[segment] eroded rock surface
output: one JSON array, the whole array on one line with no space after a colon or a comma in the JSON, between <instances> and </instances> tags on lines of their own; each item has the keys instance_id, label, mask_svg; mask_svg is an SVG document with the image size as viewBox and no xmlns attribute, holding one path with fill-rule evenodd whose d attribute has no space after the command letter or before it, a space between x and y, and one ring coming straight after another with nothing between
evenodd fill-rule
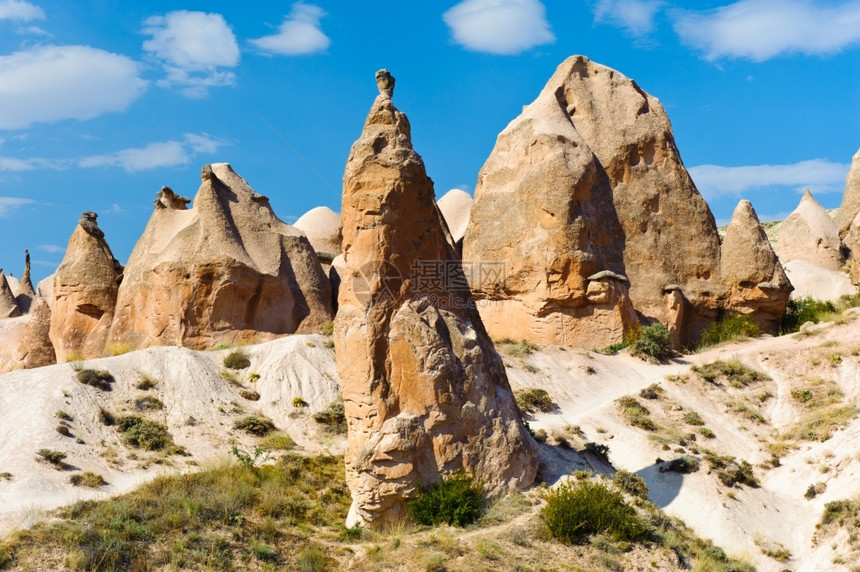
<instances>
[{"instance_id":1,"label":"eroded rock surface","mask_svg":"<svg viewBox=\"0 0 860 572\"><path fill-rule=\"evenodd\" d=\"M0 319L19 316L21 313L14 295L5 275L0 268Z\"/></svg>"},{"instance_id":2,"label":"eroded rock surface","mask_svg":"<svg viewBox=\"0 0 860 572\"><path fill-rule=\"evenodd\" d=\"M721 277L727 293L725 305L727 310L746 315L764 331L773 333L777 331L793 288L769 242L750 201L742 200L738 205L727 228L721 251Z\"/></svg>"},{"instance_id":3,"label":"eroded rock surface","mask_svg":"<svg viewBox=\"0 0 860 572\"><path fill-rule=\"evenodd\" d=\"M87 358L102 357L117 299L118 282L122 273L121 267L114 257L97 222L97 214L85 211L71 236L63 259L54 276L52 293L53 299L49 335L58 361L63 362L72 354Z\"/></svg>"},{"instance_id":4,"label":"eroded rock surface","mask_svg":"<svg viewBox=\"0 0 860 572\"><path fill-rule=\"evenodd\" d=\"M22 314L26 314L30 311L32 303L36 295L31 278L31 268L29 251L25 250L25 265L24 270L16 288L12 289L15 296L16 302Z\"/></svg>"},{"instance_id":5,"label":"eroded rock surface","mask_svg":"<svg viewBox=\"0 0 860 572\"><path fill-rule=\"evenodd\" d=\"M822 267L828 270L839 270L844 262L841 243L837 225L824 208L817 202L807 188L804 193L798 206L782 224L775 250L782 264L795 260L802 260Z\"/></svg>"},{"instance_id":6,"label":"eroded rock surface","mask_svg":"<svg viewBox=\"0 0 860 572\"><path fill-rule=\"evenodd\" d=\"M469 223L470 213L473 202L472 197L466 192L460 189L451 189L436 202L447 224L452 237L455 242L461 241L465 234Z\"/></svg>"},{"instance_id":7,"label":"eroded rock surface","mask_svg":"<svg viewBox=\"0 0 860 572\"><path fill-rule=\"evenodd\" d=\"M846 236L845 241L846 246L850 249L852 259L851 270L851 281L856 285L860 285L860 213L859 211L849 228L849 232Z\"/></svg>"},{"instance_id":8,"label":"eroded rock surface","mask_svg":"<svg viewBox=\"0 0 860 572\"><path fill-rule=\"evenodd\" d=\"M846 179L846 185L840 206L835 218L840 237L845 237L848 233L852 223L857 215L860 214L860 148L852 159L851 167Z\"/></svg>"},{"instance_id":9,"label":"eroded rock surface","mask_svg":"<svg viewBox=\"0 0 860 572\"><path fill-rule=\"evenodd\" d=\"M129 258L119 296L110 338L113 343L128 344L136 348L152 345L177 345L205 349L220 342L261 341L296 332L314 332L332 316L330 286L308 241L302 233L277 218L266 197L257 193L226 163L204 166L201 177L202 183L190 209L184 208L188 199L175 200L175 193L161 190L151 219Z\"/></svg>"},{"instance_id":10,"label":"eroded rock surface","mask_svg":"<svg viewBox=\"0 0 860 572\"><path fill-rule=\"evenodd\" d=\"M380 94L371 107L360 139L354 144L346 166L342 212L344 264L334 338L349 432L346 456L347 480L354 499L347 524L364 523L377 526L396 521L404 515L404 502L419 484L438 481L442 476L462 468L482 480L492 494L527 486L536 475L537 447L523 426L502 363L481 323L454 248L435 203L433 186L419 155L412 149L409 122L390 100L393 78L380 74ZM430 272L442 269L450 280L439 283Z\"/></svg>"},{"instance_id":11,"label":"eroded rock surface","mask_svg":"<svg viewBox=\"0 0 860 572\"><path fill-rule=\"evenodd\" d=\"M339 214L324 206L320 206L312 209L303 215L294 223L294 227L304 232L313 248L323 264L330 264L334 257L340 254L341 250L342 233L341 218Z\"/></svg>"}]
</instances>

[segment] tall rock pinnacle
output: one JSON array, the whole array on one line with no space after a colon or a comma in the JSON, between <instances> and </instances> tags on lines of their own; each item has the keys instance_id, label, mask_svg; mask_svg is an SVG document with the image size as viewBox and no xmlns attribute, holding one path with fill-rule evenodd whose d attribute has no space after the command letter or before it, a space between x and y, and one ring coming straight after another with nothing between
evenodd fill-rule
<instances>
[{"instance_id":1,"label":"tall rock pinnacle","mask_svg":"<svg viewBox=\"0 0 860 572\"><path fill-rule=\"evenodd\" d=\"M529 485L536 474L537 447L525 429L510 390L503 364L482 324L449 233L434 200L434 190L420 156L412 149L409 121L391 102L394 80L384 69L376 75L381 92L371 107L361 137L354 143L345 169L342 204L344 272L339 293L339 308L335 323L335 346L349 431L346 455L347 482L354 497L347 524L364 523L377 526L398 520L403 514L405 501L421 483L431 483L459 469L472 473L494 494Z\"/></svg>"}]
</instances>

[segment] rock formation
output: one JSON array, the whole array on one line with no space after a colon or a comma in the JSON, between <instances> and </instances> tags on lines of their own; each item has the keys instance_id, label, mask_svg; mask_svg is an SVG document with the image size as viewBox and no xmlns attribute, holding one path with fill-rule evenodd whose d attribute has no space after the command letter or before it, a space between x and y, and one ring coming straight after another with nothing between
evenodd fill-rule
<instances>
[{"instance_id":1,"label":"rock formation","mask_svg":"<svg viewBox=\"0 0 860 572\"><path fill-rule=\"evenodd\" d=\"M838 229L840 237L846 237L852 222L860 211L860 148L853 157L851 167L847 176L846 185L840 206L835 219Z\"/></svg>"},{"instance_id":2,"label":"rock formation","mask_svg":"<svg viewBox=\"0 0 860 572\"><path fill-rule=\"evenodd\" d=\"M0 319L19 316L21 313L16 301L15 297L5 275L0 268Z\"/></svg>"},{"instance_id":3,"label":"rock formation","mask_svg":"<svg viewBox=\"0 0 860 572\"><path fill-rule=\"evenodd\" d=\"M478 275L471 283L477 298L493 301L480 309L492 335L592 346L620 341L623 330L634 323L627 294L638 312L648 320L659 319L676 332L676 339L688 344L715 316L720 304L719 241L714 218L685 170L674 142L668 117L659 102L622 74L577 55L563 61L536 100L499 135L493 151L479 174L470 224L464 240L464 260L471 264L504 263L504 280L488 280ZM594 284L590 277L605 269L622 278Z\"/></svg>"},{"instance_id":4,"label":"rock formation","mask_svg":"<svg viewBox=\"0 0 860 572\"><path fill-rule=\"evenodd\" d=\"M469 223L470 213L473 202L472 197L465 191L458 189L451 189L437 201L438 207L442 214L454 241L459 243L464 236Z\"/></svg>"},{"instance_id":5,"label":"rock formation","mask_svg":"<svg viewBox=\"0 0 860 572\"><path fill-rule=\"evenodd\" d=\"M340 254L342 237L341 216L323 205L312 209L303 215L294 223L294 227L304 232L317 255L324 264L330 264L334 257Z\"/></svg>"},{"instance_id":6,"label":"rock formation","mask_svg":"<svg viewBox=\"0 0 860 572\"><path fill-rule=\"evenodd\" d=\"M742 199L736 208L726 231L721 250L720 274L726 293L725 308L730 311L747 315L764 331L773 333L777 331L793 288L773 250L750 202Z\"/></svg>"},{"instance_id":7,"label":"rock formation","mask_svg":"<svg viewBox=\"0 0 860 572\"><path fill-rule=\"evenodd\" d=\"M860 285L860 212L858 212L850 226L849 231L845 238L845 244L850 250L852 258L851 271L851 275L852 283L856 285Z\"/></svg>"},{"instance_id":8,"label":"rock formation","mask_svg":"<svg viewBox=\"0 0 860 572\"><path fill-rule=\"evenodd\" d=\"M13 289L17 304L22 314L30 311L32 302L36 295L30 276L30 257L29 252L25 249L25 267L19 282L17 288Z\"/></svg>"},{"instance_id":9,"label":"rock formation","mask_svg":"<svg viewBox=\"0 0 860 572\"><path fill-rule=\"evenodd\" d=\"M829 270L803 260L793 260L782 264L784 269L794 289L791 295L791 299L802 299L808 297L823 301L837 302L841 296L857 294L857 287L852 285L850 276L843 271Z\"/></svg>"},{"instance_id":10,"label":"rock formation","mask_svg":"<svg viewBox=\"0 0 860 572\"><path fill-rule=\"evenodd\" d=\"M308 240L300 232L277 218L266 197L257 193L226 163L204 166L201 177L202 183L190 209L184 208L188 200L165 188L161 190L149 223L130 256L119 292L115 318L110 333L110 342L138 348L153 345L180 345L196 348L207 348L219 342L260 341L295 332L313 332L332 317L330 285Z\"/></svg>"},{"instance_id":11,"label":"rock formation","mask_svg":"<svg viewBox=\"0 0 860 572\"><path fill-rule=\"evenodd\" d=\"M807 188L798 206L782 224L775 251L783 264L794 260L803 260L829 270L840 270L844 261L837 225L827 212L813 197Z\"/></svg>"},{"instance_id":12,"label":"rock formation","mask_svg":"<svg viewBox=\"0 0 860 572\"><path fill-rule=\"evenodd\" d=\"M33 301L31 308L30 317L16 351L16 358L26 368L36 368L57 363L57 357L50 337L51 311L46 300L41 297L36 297Z\"/></svg>"},{"instance_id":13,"label":"rock formation","mask_svg":"<svg viewBox=\"0 0 860 572\"><path fill-rule=\"evenodd\" d=\"M349 428L346 456L347 481L354 498L347 524L365 523L375 526L398 520L404 513L404 501L420 484L438 481L440 477L462 468L482 480L491 494L529 485L536 473L537 447L523 426L501 360L484 329L465 280L454 246L435 204L432 181L427 177L422 159L412 148L409 121L390 101L393 78L384 71L378 74L381 92L372 105L361 136L353 146L345 170L342 208L344 265L334 337L345 410ZM440 269L448 280L437 281Z\"/></svg>"},{"instance_id":14,"label":"rock formation","mask_svg":"<svg viewBox=\"0 0 860 572\"><path fill-rule=\"evenodd\" d=\"M121 274L121 268L115 259L96 221L97 214L85 211L71 236L63 259L54 276L53 287L53 303L49 334L58 361L66 361L68 356L73 353L87 358L102 357L117 298L118 280Z\"/></svg>"}]
</instances>

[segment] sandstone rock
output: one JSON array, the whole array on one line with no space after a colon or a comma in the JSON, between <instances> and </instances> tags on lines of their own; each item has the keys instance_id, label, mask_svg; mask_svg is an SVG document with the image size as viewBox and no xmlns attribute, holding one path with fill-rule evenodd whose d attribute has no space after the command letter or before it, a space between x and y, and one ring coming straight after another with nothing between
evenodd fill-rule
<instances>
[{"instance_id":1,"label":"sandstone rock","mask_svg":"<svg viewBox=\"0 0 860 572\"><path fill-rule=\"evenodd\" d=\"M791 299L800 299L810 297L819 300L836 302L841 296L856 294L857 288L851 284L851 278L844 272L826 269L803 260L793 260L783 264L784 269L794 289L791 295Z\"/></svg>"},{"instance_id":2,"label":"sandstone rock","mask_svg":"<svg viewBox=\"0 0 860 572\"><path fill-rule=\"evenodd\" d=\"M860 211L860 148L853 157L851 167L847 176L846 185L840 206L835 219L838 229L840 237L846 236L853 221Z\"/></svg>"},{"instance_id":3,"label":"sandstone rock","mask_svg":"<svg viewBox=\"0 0 860 572\"><path fill-rule=\"evenodd\" d=\"M782 264L795 260L803 260L830 270L839 270L844 262L841 242L839 238L837 225L827 212L813 197L807 188L798 206L783 223L780 231L776 248L776 252Z\"/></svg>"},{"instance_id":4,"label":"sandstone rock","mask_svg":"<svg viewBox=\"0 0 860 572\"><path fill-rule=\"evenodd\" d=\"M5 318L9 318L19 316L21 313L16 301L15 297L5 275L0 268L0 319Z\"/></svg>"},{"instance_id":5,"label":"sandstone rock","mask_svg":"<svg viewBox=\"0 0 860 572\"><path fill-rule=\"evenodd\" d=\"M316 331L322 323L331 319L331 289L308 240L300 232L277 218L266 197L257 193L226 163L204 166L202 174L202 183L190 209L180 208L174 199L155 208L149 223L130 256L119 292L116 313L110 334L110 342L139 348L151 345L180 345L195 348L206 348L220 342L260 341L291 333ZM158 202L166 196L163 188Z\"/></svg>"},{"instance_id":6,"label":"sandstone rock","mask_svg":"<svg viewBox=\"0 0 860 572\"><path fill-rule=\"evenodd\" d=\"M51 315L51 310L45 298L38 296L33 300L30 313L30 318L22 335L16 351L16 360L26 368L36 368L57 363L56 353L50 337Z\"/></svg>"},{"instance_id":7,"label":"sandstone rock","mask_svg":"<svg viewBox=\"0 0 860 572\"><path fill-rule=\"evenodd\" d=\"M293 226L304 232L317 255L324 264L330 264L333 258L340 254L342 237L341 216L323 205L310 210L299 218Z\"/></svg>"},{"instance_id":8,"label":"sandstone rock","mask_svg":"<svg viewBox=\"0 0 860 572\"><path fill-rule=\"evenodd\" d=\"M342 208L344 265L334 339L349 432L346 456L347 481L354 498L347 524L364 523L377 526L396 521L404 515L404 500L422 483L430 483L460 468L477 476L493 494L527 486L535 476L538 450L522 424L501 360L484 329L465 280L455 248L435 204L433 187L419 155L412 149L409 121L391 102L389 88L394 82L390 77L371 107L360 139L353 145L345 170ZM441 270L448 281L437 282L434 272Z\"/></svg>"},{"instance_id":9,"label":"sandstone rock","mask_svg":"<svg viewBox=\"0 0 860 572\"><path fill-rule=\"evenodd\" d=\"M30 257L29 252L25 249L25 267L18 285L13 290L17 304L22 314L29 313L32 302L36 295L33 286L30 275Z\"/></svg>"},{"instance_id":10,"label":"sandstone rock","mask_svg":"<svg viewBox=\"0 0 860 572\"><path fill-rule=\"evenodd\" d=\"M649 320L658 319L676 332L675 339L688 343L715 317L722 295L719 279L719 241L714 218L685 170L674 142L668 117L659 102L622 74L578 55L563 61L536 100L499 135L495 148L479 174L470 224L464 240L464 260L474 264L504 261L504 280L475 279L471 284L478 298L494 301L480 307L489 331L495 336L523 337L537 341L594 346L620 341L624 329L635 323L627 293L620 287L613 305L589 306L586 277L600 270L611 270L629 278L629 297L637 311ZM681 290L667 301L665 287L674 284ZM690 306L682 312L674 304ZM683 316L685 323L671 322Z\"/></svg>"},{"instance_id":11,"label":"sandstone rock","mask_svg":"<svg viewBox=\"0 0 860 572\"><path fill-rule=\"evenodd\" d=\"M720 275L727 293L725 308L730 311L747 315L763 332L778 332L781 319L793 289L776 255L773 250L750 202L742 199L736 208L726 231L721 250Z\"/></svg>"},{"instance_id":12,"label":"sandstone rock","mask_svg":"<svg viewBox=\"0 0 860 572\"><path fill-rule=\"evenodd\" d=\"M860 212L858 212L850 226L849 231L845 238L845 244L850 250L852 259L851 270L851 276L852 282L856 285L860 285Z\"/></svg>"},{"instance_id":13,"label":"sandstone rock","mask_svg":"<svg viewBox=\"0 0 860 572\"><path fill-rule=\"evenodd\" d=\"M100 357L103 353L117 298L118 279L121 273L121 268L115 259L96 221L97 214L85 211L71 237L64 257L54 276L53 287L54 302L51 314L49 335L58 361L65 361L71 352L87 358Z\"/></svg>"},{"instance_id":14,"label":"sandstone rock","mask_svg":"<svg viewBox=\"0 0 860 572\"><path fill-rule=\"evenodd\" d=\"M465 234L469 223L470 213L473 202L472 197L466 192L460 189L451 189L437 201L437 205L442 214L454 241L458 242L462 240Z\"/></svg>"}]
</instances>

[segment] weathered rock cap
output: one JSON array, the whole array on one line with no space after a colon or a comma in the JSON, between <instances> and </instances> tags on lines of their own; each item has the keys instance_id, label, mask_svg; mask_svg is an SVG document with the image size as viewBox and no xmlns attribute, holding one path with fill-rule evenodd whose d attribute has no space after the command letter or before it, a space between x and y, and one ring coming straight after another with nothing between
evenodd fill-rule
<instances>
[{"instance_id":1,"label":"weathered rock cap","mask_svg":"<svg viewBox=\"0 0 860 572\"><path fill-rule=\"evenodd\" d=\"M627 277L618 273L608 270L603 270L587 277L587 280L591 281L614 280L625 283L630 283Z\"/></svg>"},{"instance_id":2,"label":"weathered rock cap","mask_svg":"<svg viewBox=\"0 0 860 572\"><path fill-rule=\"evenodd\" d=\"M187 205L191 202L190 198L178 195L169 186L163 186L161 190L157 193L157 198L154 202L154 206L157 208L168 208L178 210L187 210Z\"/></svg>"},{"instance_id":3,"label":"weathered rock cap","mask_svg":"<svg viewBox=\"0 0 860 572\"><path fill-rule=\"evenodd\" d=\"M377 86L381 95L387 96L388 98L392 98L395 84L395 79L387 69L379 69L375 75Z\"/></svg>"}]
</instances>

